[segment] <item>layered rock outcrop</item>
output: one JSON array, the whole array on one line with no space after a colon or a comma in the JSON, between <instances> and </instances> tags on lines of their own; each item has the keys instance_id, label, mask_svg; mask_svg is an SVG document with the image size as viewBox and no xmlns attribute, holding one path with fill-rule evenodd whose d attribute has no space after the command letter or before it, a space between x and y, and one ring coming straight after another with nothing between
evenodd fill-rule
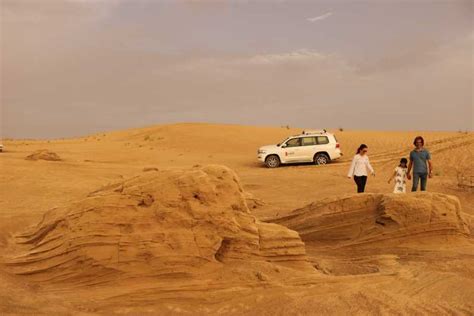
<instances>
[{"instance_id":1,"label":"layered rock outcrop","mask_svg":"<svg viewBox=\"0 0 474 316\"><path fill-rule=\"evenodd\" d=\"M468 224L462 214L460 203L456 197L443 194L425 192L412 194L362 194L326 199L311 204L274 221L291 229L298 231L303 241L332 246L340 246L359 245L377 242L398 242L404 239L414 241L420 238L438 240L447 236L468 236L470 232Z\"/></svg>"},{"instance_id":2,"label":"layered rock outcrop","mask_svg":"<svg viewBox=\"0 0 474 316\"><path fill-rule=\"evenodd\" d=\"M238 178L234 172L223 166L207 166L184 170L149 171L130 179L110 185L91 193L87 198L73 203L67 207L49 211L37 226L15 237L11 244L6 264L9 272L21 275L28 275L30 280L53 282L66 282L85 285L132 277L175 278L188 278L218 269L223 265L242 266L241 272L252 271L254 262L303 270L313 270L306 257L304 244L296 232L274 223L262 223L251 215Z\"/></svg>"}]
</instances>

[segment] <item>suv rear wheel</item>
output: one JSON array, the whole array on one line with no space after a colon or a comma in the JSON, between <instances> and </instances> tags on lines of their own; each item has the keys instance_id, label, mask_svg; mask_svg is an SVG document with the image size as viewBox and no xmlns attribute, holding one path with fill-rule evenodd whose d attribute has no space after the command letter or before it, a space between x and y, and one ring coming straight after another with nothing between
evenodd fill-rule
<instances>
[{"instance_id":1,"label":"suv rear wheel","mask_svg":"<svg viewBox=\"0 0 474 316\"><path fill-rule=\"evenodd\" d=\"M265 161L265 165L269 168L275 168L279 167L281 163L279 157L276 155L271 155L267 157L266 157Z\"/></svg>"},{"instance_id":2,"label":"suv rear wheel","mask_svg":"<svg viewBox=\"0 0 474 316\"><path fill-rule=\"evenodd\" d=\"M330 162L330 159L328 155L324 153L319 153L314 156L314 163L317 165L324 165Z\"/></svg>"}]
</instances>

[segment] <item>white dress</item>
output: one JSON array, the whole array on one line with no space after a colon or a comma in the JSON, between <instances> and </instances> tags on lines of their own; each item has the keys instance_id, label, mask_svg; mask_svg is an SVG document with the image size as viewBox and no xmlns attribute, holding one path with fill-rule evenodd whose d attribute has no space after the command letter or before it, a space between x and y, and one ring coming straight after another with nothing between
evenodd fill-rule
<instances>
[{"instance_id":1,"label":"white dress","mask_svg":"<svg viewBox=\"0 0 474 316\"><path fill-rule=\"evenodd\" d=\"M407 172L407 168L397 167L395 169L396 176L395 174L395 185L393 193L406 193Z\"/></svg>"}]
</instances>

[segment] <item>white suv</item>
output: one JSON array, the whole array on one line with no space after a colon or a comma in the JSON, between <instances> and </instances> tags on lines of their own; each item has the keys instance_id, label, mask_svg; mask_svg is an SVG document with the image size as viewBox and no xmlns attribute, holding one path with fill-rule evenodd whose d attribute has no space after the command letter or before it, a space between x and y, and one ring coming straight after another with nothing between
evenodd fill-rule
<instances>
[{"instance_id":1,"label":"white suv","mask_svg":"<svg viewBox=\"0 0 474 316\"><path fill-rule=\"evenodd\" d=\"M318 165L326 164L333 160L340 158L343 155L340 148L340 145L337 141L335 135L329 133L325 130L320 131L304 131L299 135L289 137L278 145L270 145L259 148L258 153L258 160L265 163L266 167L273 168L279 167L282 164L308 162L312 162Z\"/></svg>"}]
</instances>

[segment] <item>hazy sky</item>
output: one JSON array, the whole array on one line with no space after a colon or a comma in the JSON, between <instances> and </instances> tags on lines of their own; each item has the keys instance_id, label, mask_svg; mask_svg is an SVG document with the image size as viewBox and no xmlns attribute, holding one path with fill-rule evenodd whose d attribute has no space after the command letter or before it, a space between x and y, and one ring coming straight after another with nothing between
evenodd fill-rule
<instances>
[{"instance_id":1,"label":"hazy sky","mask_svg":"<svg viewBox=\"0 0 474 316\"><path fill-rule=\"evenodd\" d=\"M82 135L98 131L185 121L231 123L258 125L288 125L300 127L417 130L446 130L473 129L473 42L473 1L339 1L244 1L40 0L1 0L1 130L5 137L58 137Z\"/></svg>"}]
</instances>

